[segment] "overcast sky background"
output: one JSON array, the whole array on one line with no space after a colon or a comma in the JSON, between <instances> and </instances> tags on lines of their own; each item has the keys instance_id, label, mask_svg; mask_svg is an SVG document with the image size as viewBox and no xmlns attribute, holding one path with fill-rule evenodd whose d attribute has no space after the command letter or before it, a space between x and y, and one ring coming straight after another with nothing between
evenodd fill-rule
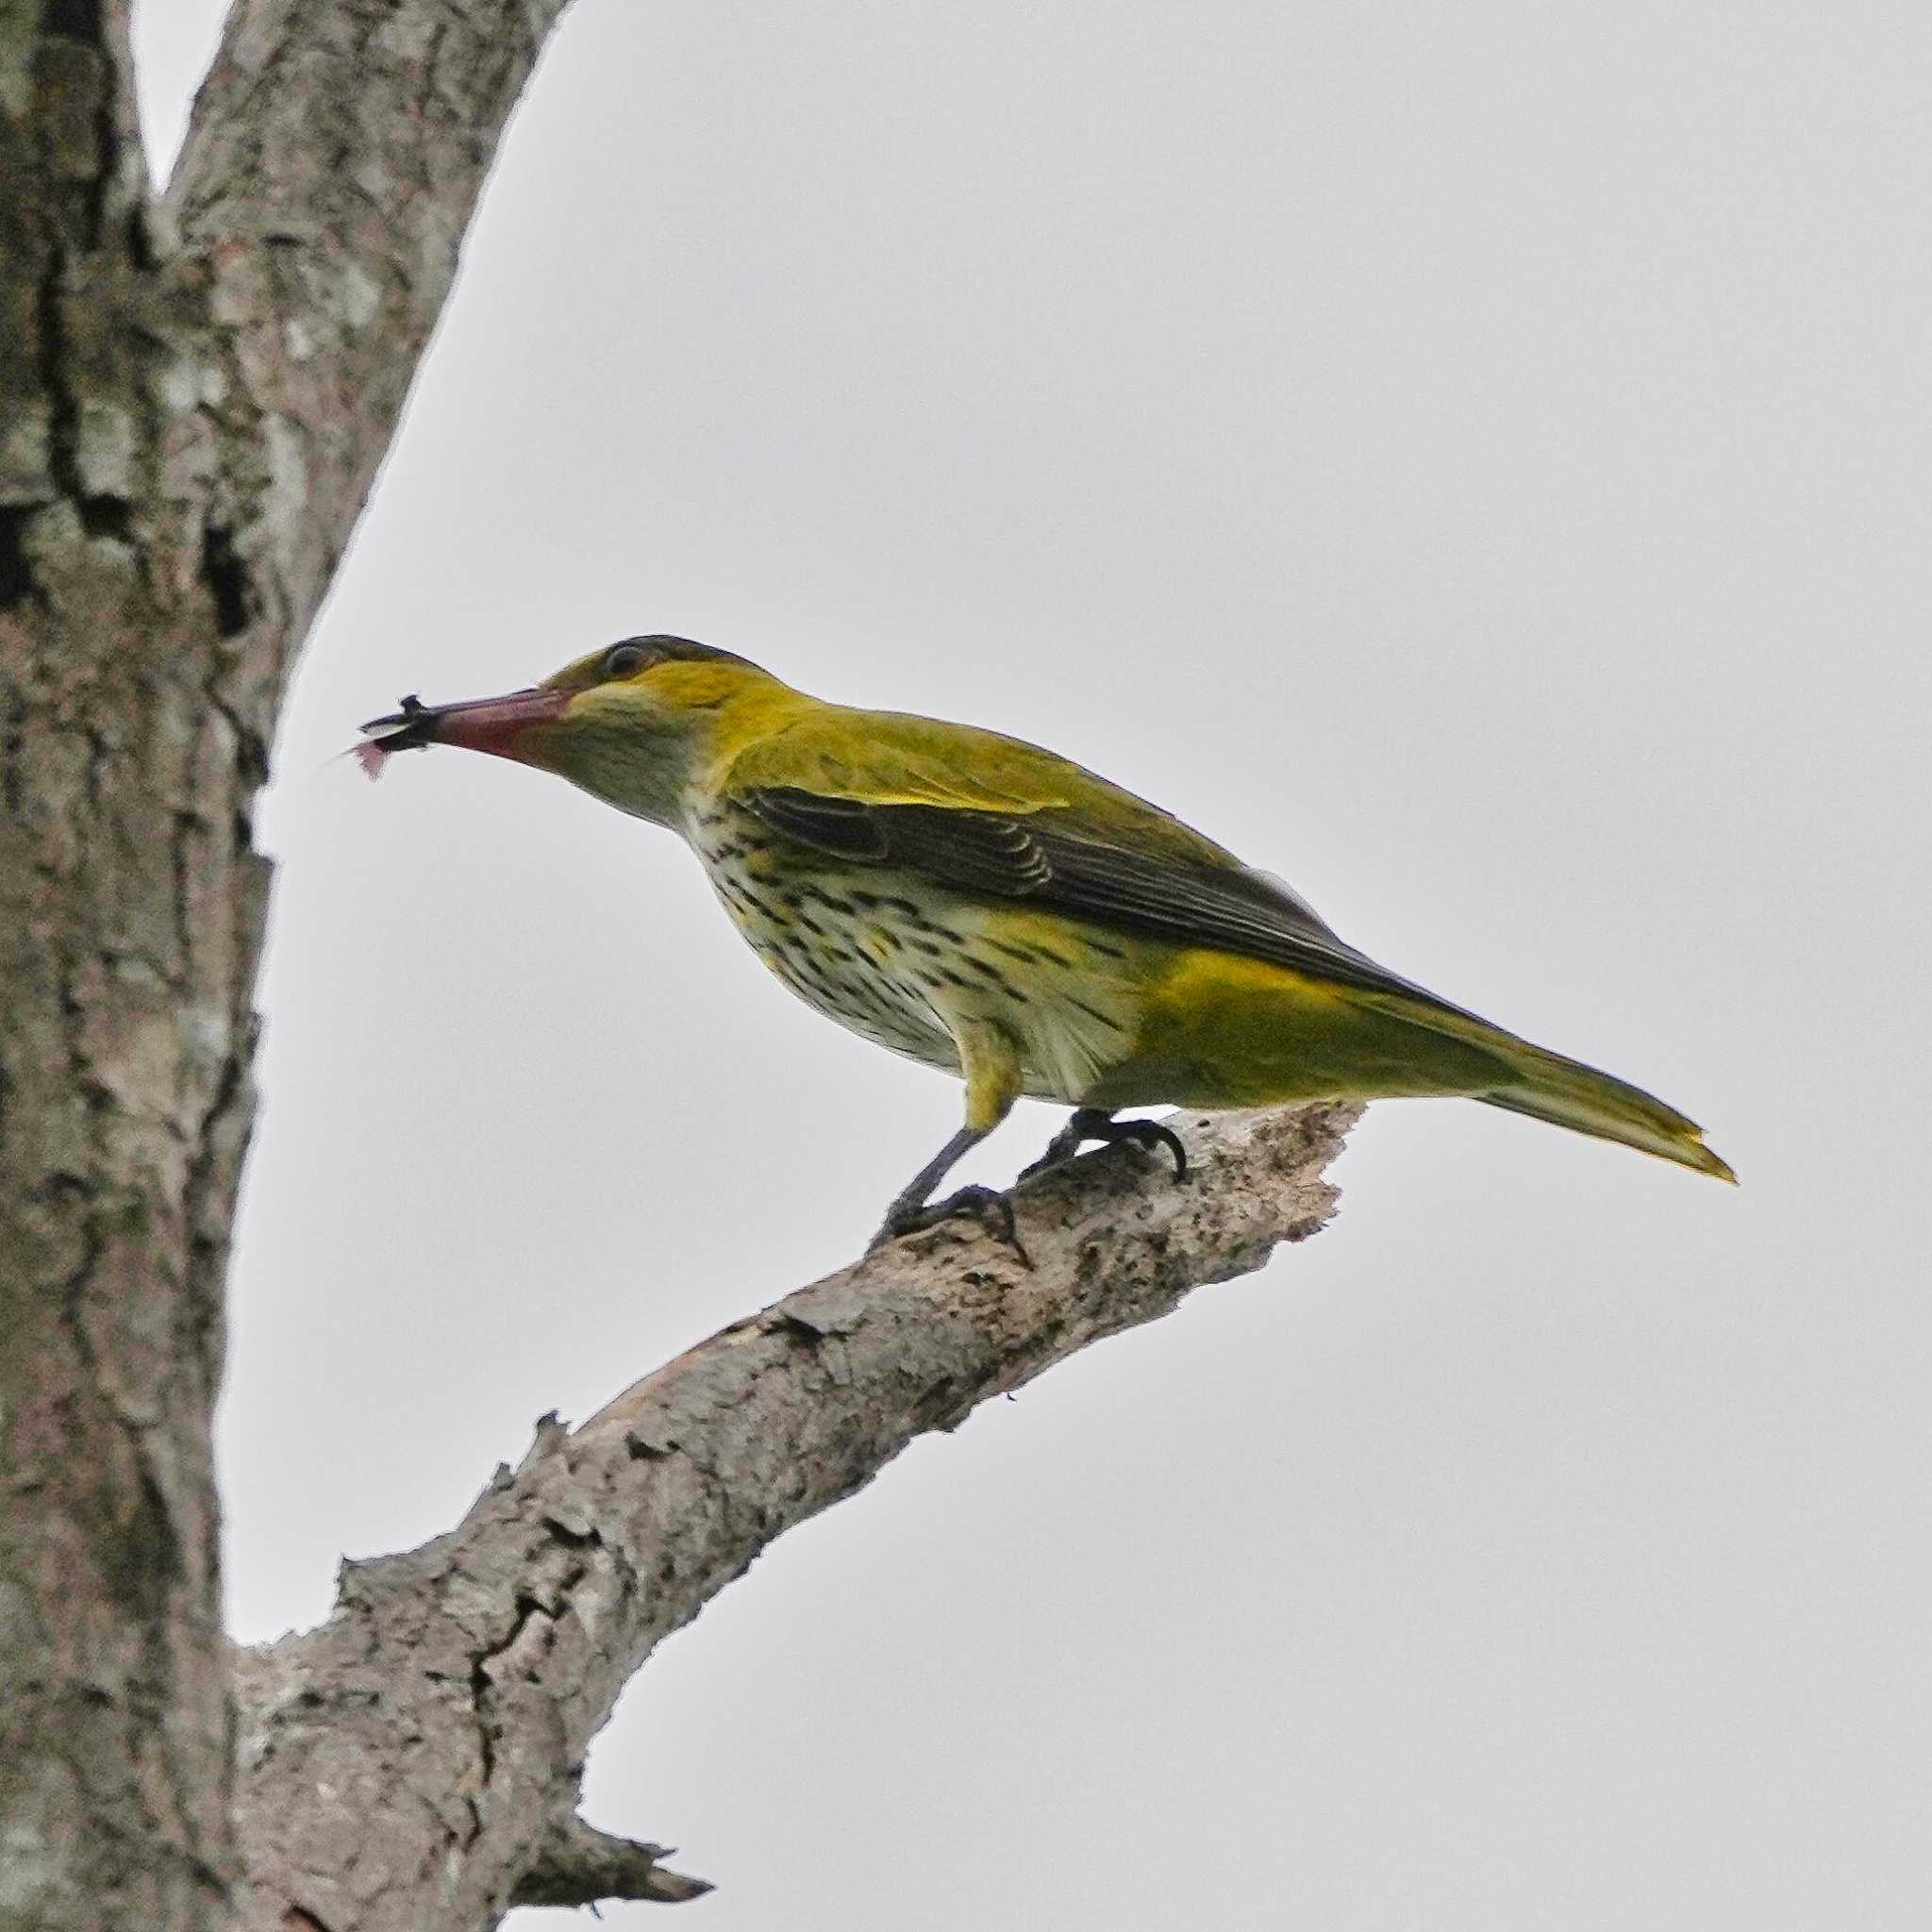
<instances>
[{"instance_id":1,"label":"overcast sky background","mask_svg":"<svg viewBox=\"0 0 1932 1932\"><path fill-rule=\"evenodd\" d=\"M233 1623L255 1639L324 1615L336 1564L444 1530L546 1408L578 1419L664 1357L854 1254L891 1194L957 1123L958 1087L842 1034L791 999L739 942L678 844L533 773L455 754L399 760L376 788L330 757L403 691L446 699L516 687L621 634L669 628L739 649L818 693L981 721L1080 757L1293 880L1350 940L1454 999L1656 1089L1707 1124L1742 1191L1471 1105L1379 1106L1342 1159L1343 1211L1326 1235L917 1446L865 1493L783 1541L646 1669L591 1759L592 1818L673 1843L722 1890L689 1913L709 1929L1291 1926L1460 1932L1924 1924L1932 1920L1932 1514L1928 1503L1932 448L1932 14L1920 5L1249 5L578 0L515 121L399 441L299 676L262 821L279 873L265 986L264 1113L246 1186L224 1432ZM152 141L172 153L220 0L149 0L136 13ZM1029 1104L969 1171L1003 1180L1058 1119Z\"/></svg>"}]
</instances>

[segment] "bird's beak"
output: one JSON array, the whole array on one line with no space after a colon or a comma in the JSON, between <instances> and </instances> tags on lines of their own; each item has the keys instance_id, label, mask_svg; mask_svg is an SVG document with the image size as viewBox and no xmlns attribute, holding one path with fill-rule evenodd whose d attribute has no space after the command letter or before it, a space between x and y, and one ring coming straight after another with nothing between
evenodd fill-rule
<instances>
[{"instance_id":1,"label":"bird's beak","mask_svg":"<svg viewBox=\"0 0 1932 1932\"><path fill-rule=\"evenodd\" d=\"M531 688L501 696L428 707L413 696L403 698L400 710L370 721L359 726L366 741L360 750L387 757L391 753L436 744L458 746L513 759L525 758L525 735L532 726L559 720L568 706L569 693L543 688Z\"/></svg>"}]
</instances>

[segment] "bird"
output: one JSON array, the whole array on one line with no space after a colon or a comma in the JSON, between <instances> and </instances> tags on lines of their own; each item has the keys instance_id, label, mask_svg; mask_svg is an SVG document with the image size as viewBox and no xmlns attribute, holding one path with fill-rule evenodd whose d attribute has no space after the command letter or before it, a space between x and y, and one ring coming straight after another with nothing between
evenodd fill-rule
<instances>
[{"instance_id":1,"label":"bird","mask_svg":"<svg viewBox=\"0 0 1932 1932\"><path fill-rule=\"evenodd\" d=\"M430 706L415 696L365 724L356 753L373 776L395 752L446 745L491 755L560 776L611 807L682 836L739 932L778 979L808 1004L869 1041L964 1081L963 1124L891 1201L875 1241L891 1240L969 1211L990 1220L1023 1256L1008 1193L976 1185L934 1198L959 1158L1000 1125L1023 1093L1074 1109L1026 1174L1069 1159L1091 1142L1164 1147L1185 1178L1186 1152L1170 1126L1120 1110L1168 1105L1208 1110L1333 1099L1460 1096L1637 1149L1728 1182L1737 1178L1692 1122L1648 1091L1526 1041L1398 975L1342 940L1299 893L1150 802L1050 750L986 728L813 698L736 653L670 634L626 637L506 696Z\"/></svg>"}]
</instances>

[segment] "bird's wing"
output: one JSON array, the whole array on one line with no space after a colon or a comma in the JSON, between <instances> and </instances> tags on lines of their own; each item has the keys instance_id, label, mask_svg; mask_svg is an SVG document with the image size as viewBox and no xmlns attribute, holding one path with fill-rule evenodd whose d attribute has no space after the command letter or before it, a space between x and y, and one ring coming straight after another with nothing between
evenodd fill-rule
<instances>
[{"instance_id":1,"label":"bird's wing","mask_svg":"<svg viewBox=\"0 0 1932 1932\"><path fill-rule=\"evenodd\" d=\"M997 735L888 714L843 714L844 730L791 745L774 739L734 763L723 790L775 831L850 861L914 874L950 890L1080 919L1115 930L1185 945L1216 948L1272 962L1311 976L1444 1005L1342 941L1299 895L1143 800L1054 755Z\"/></svg>"}]
</instances>

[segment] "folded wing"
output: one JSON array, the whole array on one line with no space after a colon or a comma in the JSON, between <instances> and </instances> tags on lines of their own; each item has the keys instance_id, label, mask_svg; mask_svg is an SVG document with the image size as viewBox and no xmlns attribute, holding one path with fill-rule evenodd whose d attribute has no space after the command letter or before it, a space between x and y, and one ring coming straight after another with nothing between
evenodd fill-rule
<instances>
[{"instance_id":1,"label":"folded wing","mask_svg":"<svg viewBox=\"0 0 1932 1932\"><path fill-rule=\"evenodd\" d=\"M1181 945L1215 948L1268 961L1304 974L1456 1010L1342 941L1290 888L1227 857L1195 858L1164 835L1152 852L1124 839L1115 825L1099 837L1074 808L1055 804L1022 815L924 804L879 804L788 786L762 786L741 791L737 797L774 831L853 861L911 873L958 891L1063 913L1113 930Z\"/></svg>"}]
</instances>

